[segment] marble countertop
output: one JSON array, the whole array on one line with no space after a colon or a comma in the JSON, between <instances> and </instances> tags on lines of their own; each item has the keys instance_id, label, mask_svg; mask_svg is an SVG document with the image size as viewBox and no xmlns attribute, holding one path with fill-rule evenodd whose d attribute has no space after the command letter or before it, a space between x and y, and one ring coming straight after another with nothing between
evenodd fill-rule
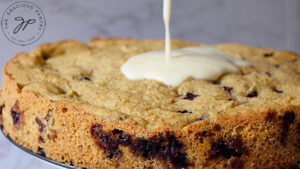
<instances>
[{"instance_id":1,"label":"marble countertop","mask_svg":"<svg viewBox=\"0 0 300 169\"><path fill-rule=\"evenodd\" d=\"M291 50L300 53L300 1L296 0L288 0L284 1L280 0L238 0L205 0L201 1L197 0L174 0L171 24L171 32L173 37L176 38L212 44L217 43L239 43L261 47L268 47L283 50ZM19 46L12 43L5 38L2 32L0 34L0 68L2 69L5 63L17 53L23 51L27 51L42 43L67 39L75 39L85 42L95 36L106 37L130 37L139 39L148 38L164 38L164 31L162 18L162 0L116 0L112 1L106 0L93 0L89 1L77 0L30 0L41 8L44 13L47 23L45 31L40 40L33 44L26 46ZM53 169L58 168L41 161L23 152L10 143L0 134L0 164L1 168L10 169ZM0 0L0 13L1 15L8 6L17 1L7 0Z\"/></svg>"},{"instance_id":2,"label":"marble countertop","mask_svg":"<svg viewBox=\"0 0 300 169\"><path fill-rule=\"evenodd\" d=\"M3 135L1 132L0 137L0 164L1 168L6 169L61 169L61 167L58 167L51 164L43 161L21 150L8 141Z\"/></svg>"}]
</instances>

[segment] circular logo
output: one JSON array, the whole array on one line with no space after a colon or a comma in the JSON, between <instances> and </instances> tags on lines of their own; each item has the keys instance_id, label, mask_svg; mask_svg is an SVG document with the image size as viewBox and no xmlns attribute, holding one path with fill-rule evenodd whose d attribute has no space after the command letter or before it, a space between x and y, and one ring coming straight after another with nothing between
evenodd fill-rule
<instances>
[{"instance_id":1,"label":"circular logo","mask_svg":"<svg viewBox=\"0 0 300 169\"><path fill-rule=\"evenodd\" d=\"M7 8L4 13L1 20L1 27L4 34L7 38L9 40L15 44L25 46L33 43L40 39L40 38L43 34L44 30L45 30L46 22L44 15L41 9L35 4L31 2L23 1L19 1L15 3L14 3Z\"/></svg>"}]
</instances>

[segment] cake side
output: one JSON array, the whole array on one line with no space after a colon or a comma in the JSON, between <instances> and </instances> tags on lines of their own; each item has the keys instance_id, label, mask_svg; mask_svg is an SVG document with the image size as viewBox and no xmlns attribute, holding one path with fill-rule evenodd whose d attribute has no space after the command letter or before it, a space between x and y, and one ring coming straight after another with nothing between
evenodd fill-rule
<instances>
[{"instance_id":1,"label":"cake side","mask_svg":"<svg viewBox=\"0 0 300 169\"><path fill-rule=\"evenodd\" d=\"M200 121L181 130L166 127L149 131L135 125L123 122L106 122L88 111L85 106L60 102L53 102L33 92L27 91L20 93L17 100L6 99L7 105L3 112L4 132L19 144L37 153L41 153L47 157L61 162L65 162L79 167L94 168L127 168L131 166L135 168L205 168L275 168L286 167L295 168L299 163L299 131L300 127L299 118L299 107L290 107L277 112L268 109L263 112L249 112L250 116L234 117L223 121L211 122L206 120Z\"/></svg>"},{"instance_id":2,"label":"cake side","mask_svg":"<svg viewBox=\"0 0 300 169\"><path fill-rule=\"evenodd\" d=\"M174 116L175 123L170 119L173 115L167 116L171 122L163 123L152 123L150 118L158 119L161 117L147 117L143 118L128 114L119 110L114 111L109 107L101 107L80 100L75 92L64 92L64 87L69 86L66 81L53 78L50 85L44 82L39 82L29 87L10 73L21 68L5 66L3 73L3 93L1 97L5 103L3 107L3 120L4 132L19 144L32 150L41 153L54 160L71 163L76 166L90 168L128 168L132 167L137 168L199 168L203 167L212 168L263 168L298 167L300 156L299 149L300 131L298 99L284 96L280 104L269 108L265 107L252 110L248 107L244 107L244 111L231 113L221 113L215 116L204 114L197 114L198 118L192 122L184 116L191 113L178 112L183 120L182 125L175 125L177 116ZM32 57L34 53L39 56L42 50L36 49L28 59L17 60L27 54L20 54L9 62L25 62L21 66L37 63L41 64L45 61L40 57ZM71 42L61 42L40 47L51 49L59 55L66 51L54 50L59 45ZM194 98L200 96L190 93L180 99L192 104ZM185 90L185 87L195 89L196 87L190 84L200 83L192 81L183 85L180 90ZM219 47L229 49L233 54L238 45L224 45ZM104 43L127 43L123 40L112 39ZM91 47L75 43L78 49ZM165 89L163 85L152 84L155 86L161 89ZM231 97L228 93L220 93L222 96ZM94 44L106 40L97 39ZM169 89L161 92L168 92L175 89ZM223 91L223 87L219 84L210 85L219 85ZM47 97L44 93L51 93ZM184 99L186 96L193 99ZM163 46L157 42L152 42L156 44ZM152 128L147 125L157 126ZM64 99L59 95L65 95ZM146 83L156 83L150 81Z\"/></svg>"}]
</instances>

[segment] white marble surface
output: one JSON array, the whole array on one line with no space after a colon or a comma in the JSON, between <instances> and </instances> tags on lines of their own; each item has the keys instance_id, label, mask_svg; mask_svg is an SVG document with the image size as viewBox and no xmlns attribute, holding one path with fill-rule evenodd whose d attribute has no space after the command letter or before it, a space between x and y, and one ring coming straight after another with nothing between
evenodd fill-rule
<instances>
[{"instance_id":1,"label":"white marble surface","mask_svg":"<svg viewBox=\"0 0 300 169\"><path fill-rule=\"evenodd\" d=\"M206 0L173 0L173 7L174 11L171 23L173 37L205 43L223 43L228 42L239 43L261 47L268 47L285 50L287 49L300 53L300 0L294 0ZM66 39L77 39L81 41L87 41L94 36L107 37L111 36L118 37L131 37L140 39L145 38L163 38L163 23L161 17L162 11L162 0L91 0L87 1L79 0L31 0L43 9L47 22L47 26L43 36L37 43L24 47L13 44L5 38L1 31L0 36L0 68L2 69L6 61L13 57L17 52L26 51L42 43ZM0 168L9 169L55 169L55 167L44 163L19 150L12 145L1 135L0 138ZM7 0L0 0L0 15L12 3L17 1Z\"/></svg>"}]
</instances>

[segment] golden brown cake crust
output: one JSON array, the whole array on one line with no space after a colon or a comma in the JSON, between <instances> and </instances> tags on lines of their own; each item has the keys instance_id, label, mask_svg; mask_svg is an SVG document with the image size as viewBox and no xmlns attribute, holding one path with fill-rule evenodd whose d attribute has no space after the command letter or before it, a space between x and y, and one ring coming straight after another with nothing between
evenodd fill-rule
<instances>
[{"instance_id":1,"label":"golden brown cake crust","mask_svg":"<svg viewBox=\"0 0 300 169\"><path fill-rule=\"evenodd\" d=\"M163 41L157 40L148 40L140 41L114 38L106 39L95 38L86 45L75 41L64 41L42 45L27 54L21 53L7 63L3 71L1 102L3 131L19 144L35 152L45 154L48 158L86 168L299 168L300 160L300 58L296 53L255 48L233 44L216 45L230 56L247 60L252 66L241 67L241 74L226 74L217 81L209 82L201 80L189 79L177 88L166 86L153 80L131 81L126 79L118 69L129 57L142 52L164 48ZM198 44L176 40L172 42L174 49Z\"/></svg>"}]
</instances>

